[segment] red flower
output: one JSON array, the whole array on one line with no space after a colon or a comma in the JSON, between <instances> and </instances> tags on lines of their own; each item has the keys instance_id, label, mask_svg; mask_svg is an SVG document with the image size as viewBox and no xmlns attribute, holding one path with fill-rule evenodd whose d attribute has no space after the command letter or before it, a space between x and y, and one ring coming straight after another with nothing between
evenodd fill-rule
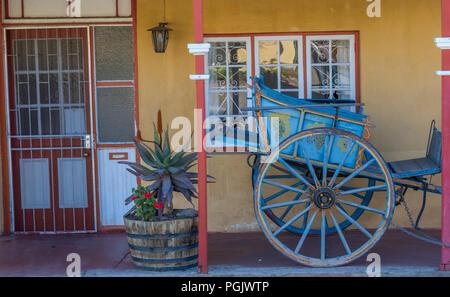
<instances>
[{"instance_id":1,"label":"red flower","mask_svg":"<svg viewBox=\"0 0 450 297\"><path fill-rule=\"evenodd\" d=\"M155 200L154 206L155 208L160 209L165 205L163 203L159 203L156 201Z\"/></svg>"},{"instance_id":2,"label":"red flower","mask_svg":"<svg viewBox=\"0 0 450 297\"><path fill-rule=\"evenodd\" d=\"M137 199L137 197L133 197L131 200L133 201Z\"/></svg>"},{"instance_id":3,"label":"red flower","mask_svg":"<svg viewBox=\"0 0 450 297\"><path fill-rule=\"evenodd\" d=\"M151 198L152 196L152 194L150 193L145 193L142 195L146 198Z\"/></svg>"}]
</instances>

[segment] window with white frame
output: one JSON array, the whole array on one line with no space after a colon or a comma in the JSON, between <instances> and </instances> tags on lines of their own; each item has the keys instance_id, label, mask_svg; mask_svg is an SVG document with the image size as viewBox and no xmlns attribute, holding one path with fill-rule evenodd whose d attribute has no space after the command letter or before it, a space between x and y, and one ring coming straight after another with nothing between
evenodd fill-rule
<instances>
[{"instance_id":1,"label":"window with white frame","mask_svg":"<svg viewBox=\"0 0 450 297\"><path fill-rule=\"evenodd\" d=\"M324 36L307 36L307 84L308 98L317 99L347 99L356 100L355 75L355 48L353 35L342 35L338 36L332 35Z\"/></svg>"},{"instance_id":2,"label":"window with white frame","mask_svg":"<svg viewBox=\"0 0 450 297\"><path fill-rule=\"evenodd\" d=\"M210 76L209 82L206 85L206 115L209 131L207 135L207 147L219 148L226 146L236 146L233 144L229 144L228 141L224 141L224 137L228 137L232 138L241 137L235 134L231 135L226 135L228 128L237 128L240 130L248 130L249 125L247 121L249 112L243 112L241 109L248 106L248 99L251 95L251 91L246 87L250 84L251 66L251 38L209 38L204 40L212 45L205 64L206 71Z\"/></svg>"},{"instance_id":3,"label":"window with white frame","mask_svg":"<svg viewBox=\"0 0 450 297\"><path fill-rule=\"evenodd\" d=\"M323 99L337 100L341 99L356 100L356 59L355 34L342 35L338 34L314 35L300 33L296 35L265 36L262 34L254 34L247 37L211 37L204 40L212 45L210 52L206 59L206 70L210 75L210 79L206 86L206 116L230 127L245 127L250 129L246 122L249 112L242 112L241 108L251 105L247 98L251 96L251 90L247 88L247 84L251 84L250 76L256 77L263 76L264 84L271 88L294 98ZM253 72L251 61L255 62ZM218 142L217 146L224 145Z\"/></svg>"},{"instance_id":4,"label":"window with white frame","mask_svg":"<svg viewBox=\"0 0 450 297\"><path fill-rule=\"evenodd\" d=\"M240 111L242 107L247 107L247 98L251 95L246 85L250 83L251 67L251 61L250 38L234 38L230 39L222 38L217 39L206 39L212 45L208 56L207 65L210 78L207 90L206 101L207 99L207 116L211 116L218 117L228 123L244 118L249 113Z\"/></svg>"},{"instance_id":5,"label":"window with white frame","mask_svg":"<svg viewBox=\"0 0 450 297\"><path fill-rule=\"evenodd\" d=\"M264 84L269 87L292 97L299 98L303 98L304 91L303 82L303 69L302 46L302 40L300 36L286 36L280 37L270 36L264 37L255 37L256 50L255 51L257 64L256 71L256 77L263 76Z\"/></svg>"}]
</instances>

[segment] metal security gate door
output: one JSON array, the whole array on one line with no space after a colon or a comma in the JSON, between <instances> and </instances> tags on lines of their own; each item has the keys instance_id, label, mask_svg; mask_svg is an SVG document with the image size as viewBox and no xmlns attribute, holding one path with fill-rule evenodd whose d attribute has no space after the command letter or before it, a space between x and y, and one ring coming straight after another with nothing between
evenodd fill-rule
<instances>
[{"instance_id":1,"label":"metal security gate door","mask_svg":"<svg viewBox=\"0 0 450 297\"><path fill-rule=\"evenodd\" d=\"M86 28L65 28L63 29L24 29L7 31L7 52L9 103L10 147L13 185L14 221L15 232L72 232L95 231L94 204L92 179L92 161L89 90L88 34Z\"/></svg>"}]
</instances>

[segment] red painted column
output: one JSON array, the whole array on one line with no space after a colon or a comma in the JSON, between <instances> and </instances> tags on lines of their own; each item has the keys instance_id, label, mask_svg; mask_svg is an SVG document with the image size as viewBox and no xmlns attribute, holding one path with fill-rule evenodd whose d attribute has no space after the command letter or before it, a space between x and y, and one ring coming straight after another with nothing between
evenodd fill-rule
<instances>
[{"instance_id":1,"label":"red painted column","mask_svg":"<svg viewBox=\"0 0 450 297\"><path fill-rule=\"evenodd\" d=\"M4 72L3 47L0 50L0 137L1 155L2 159L1 163L2 183L3 204L4 220L3 224L4 226L4 233L8 235L11 231L10 201L9 184L8 154L7 127L7 122L6 118L7 114L5 98ZM4 41L3 40L3 24L1 18L3 7L1 2L0 4L0 40ZM7 3L8 1L4 2Z\"/></svg>"},{"instance_id":2,"label":"red painted column","mask_svg":"<svg viewBox=\"0 0 450 297\"><path fill-rule=\"evenodd\" d=\"M203 121L205 118L205 80L196 80L196 108L201 111L201 115L200 119L197 119L197 130L198 132L197 147L200 151L198 153L198 194L199 224L198 228L199 232L199 241L198 250L199 254L198 271L201 273L208 273L207 234L207 190L206 175L207 169L206 152L203 146L206 132L203 126ZM203 17L202 0L193 0L194 33L195 43L203 43ZM204 56L200 55L195 56L195 68L196 74L204 74Z\"/></svg>"},{"instance_id":3,"label":"red painted column","mask_svg":"<svg viewBox=\"0 0 450 297\"><path fill-rule=\"evenodd\" d=\"M445 243L450 244L450 76L442 76L442 144L443 148L442 173L442 241ZM450 37L450 0L442 0L442 37ZM441 270L450 270L450 248L446 247L442 247L441 260ZM450 70L450 50L443 50L442 57L442 70Z\"/></svg>"}]
</instances>

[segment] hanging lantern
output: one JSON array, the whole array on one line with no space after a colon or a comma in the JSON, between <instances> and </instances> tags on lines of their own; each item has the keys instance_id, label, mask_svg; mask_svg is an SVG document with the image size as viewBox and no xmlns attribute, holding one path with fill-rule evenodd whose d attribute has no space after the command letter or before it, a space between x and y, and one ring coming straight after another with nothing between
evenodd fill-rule
<instances>
[{"instance_id":1,"label":"hanging lantern","mask_svg":"<svg viewBox=\"0 0 450 297\"><path fill-rule=\"evenodd\" d=\"M168 42L169 38L169 31L172 31L172 29L165 27L169 24L161 21L158 26L147 30L152 32L153 43L154 45L154 49L156 53L164 53L167 47Z\"/></svg>"}]
</instances>

